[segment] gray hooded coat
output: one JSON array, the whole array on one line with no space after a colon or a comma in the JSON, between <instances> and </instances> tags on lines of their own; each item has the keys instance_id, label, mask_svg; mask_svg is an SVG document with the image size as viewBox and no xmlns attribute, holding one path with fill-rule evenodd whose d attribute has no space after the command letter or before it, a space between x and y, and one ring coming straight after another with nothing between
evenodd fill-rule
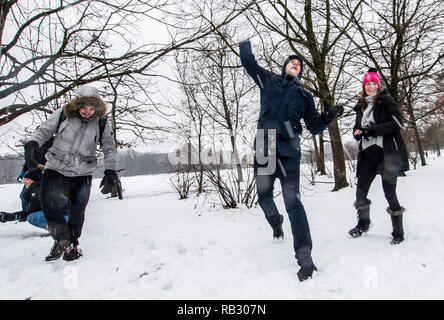
<instances>
[{"instance_id":1,"label":"gray hooded coat","mask_svg":"<svg viewBox=\"0 0 444 320\"><path fill-rule=\"evenodd\" d=\"M45 167L56 171L67 177L84 176L92 175L97 166L97 160L96 153L100 135L99 122L99 118L106 116L106 106L100 98L94 97L77 97L69 102L66 106L55 111L51 117L41 125L36 130L30 139L36 141L40 147L53 136L57 129L61 113L64 112L66 119L60 124L52 146L49 149L45 156L47 160ZM115 170L116 162L116 148L113 133L109 121L107 121L101 139L101 145L105 160L105 170ZM84 104L86 100L97 107L94 115L87 119L82 118L78 113L79 108Z\"/></svg>"}]
</instances>

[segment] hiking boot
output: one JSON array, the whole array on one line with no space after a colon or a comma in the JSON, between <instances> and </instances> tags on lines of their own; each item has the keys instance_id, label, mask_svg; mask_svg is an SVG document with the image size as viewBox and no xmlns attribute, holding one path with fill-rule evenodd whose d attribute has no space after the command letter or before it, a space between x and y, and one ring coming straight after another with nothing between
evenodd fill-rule
<instances>
[{"instance_id":1,"label":"hiking boot","mask_svg":"<svg viewBox=\"0 0 444 320\"><path fill-rule=\"evenodd\" d=\"M68 261L73 261L78 259L83 256L82 251L80 248L74 247L70 247L66 249L63 255L63 260Z\"/></svg>"},{"instance_id":2,"label":"hiking boot","mask_svg":"<svg viewBox=\"0 0 444 320\"><path fill-rule=\"evenodd\" d=\"M71 242L68 240L55 240L53 245L48 256L45 259L45 261L51 261L59 259L64 253L67 248L71 246Z\"/></svg>"}]
</instances>

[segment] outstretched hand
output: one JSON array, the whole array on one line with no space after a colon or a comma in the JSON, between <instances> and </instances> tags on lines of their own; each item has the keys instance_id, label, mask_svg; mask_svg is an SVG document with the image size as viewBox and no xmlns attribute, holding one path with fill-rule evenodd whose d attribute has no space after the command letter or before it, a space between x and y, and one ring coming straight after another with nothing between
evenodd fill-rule
<instances>
[{"instance_id":1,"label":"outstretched hand","mask_svg":"<svg viewBox=\"0 0 444 320\"><path fill-rule=\"evenodd\" d=\"M339 104L335 105L331 107L330 106L329 102L325 99L323 101L324 106L324 110L321 114L323 121L327 124L331 123L331 122L339 117L343 114L344 109L343 105Z\"/></svg>"}]
</instances>

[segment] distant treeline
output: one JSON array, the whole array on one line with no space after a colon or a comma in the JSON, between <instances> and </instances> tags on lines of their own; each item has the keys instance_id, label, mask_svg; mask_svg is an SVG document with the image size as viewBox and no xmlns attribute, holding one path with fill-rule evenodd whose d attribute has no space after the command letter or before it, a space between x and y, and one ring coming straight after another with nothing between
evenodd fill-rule
<instances>
[{"instance_id":1,"label":"distant treeline","mask_svg":"<svg viewBox=\"0 0 444 320\"><path fill-rule=\"evenodd\" d=\"M168 159L168 154L164 153L140 153L129 151L120 151L117 156L117 169L125 169L119 173L122 176L127 176L168 173L174 171L174 167L170 163ZM16 182L16 178L22 169L24 162L23 158L19 158L15 156L0 156L0 184L12 183ZM103 176L104 166L103 157L99 157L99 163L97 168L93 175L95 178Z\"/></svg>"},{"instance_id":2,"label":"distant treeline","mask_svg":"<svg viewBox=\"0 0 444 320\"><path fill-rule=\"evenodd\" d=\"M169 161L167 153L141 153L130 150L125 151L119 151L117 155L117 169L125 169L119 173L122 176L127 176L144 175L170 173L177 171L177 167L173 166ZM0 156L0 184L14 183L24 164L24 159L15 155ZM103 176L104 167L103 156L99 156L98 166L93 175L94 178L98 178ZM305 163L314 161L311 153L304 150L301 161ZM326 146L325 155L325 159L330 160L332 159L330 146ZM351 158L356 160L357 146L355 151L352 145L348 150L350 150ZM231 166L225 164L227 168Z\"/></svg>"}]
</instances>

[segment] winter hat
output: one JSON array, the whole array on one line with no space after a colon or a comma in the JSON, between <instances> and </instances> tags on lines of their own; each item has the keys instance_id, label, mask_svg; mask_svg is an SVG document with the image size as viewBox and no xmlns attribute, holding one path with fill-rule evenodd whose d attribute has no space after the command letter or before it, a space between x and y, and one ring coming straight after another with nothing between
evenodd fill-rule
<instances>
[{"instance_id":1,"label":"winter hat","mask_svg":"<svg viewBox=\"0 0 444 320\"><path fill-rule=\"evenodd\" d=\"M27 178L32 180L36 182L41 180L42 176L42 172L41 169L37 168L32 168L34 169L31 169L25 173L24 178Z\"/></svg>"},{"instance_id":2,"label":"winter hat","mask_svg":"<svg viewBox=\"0 0 444 320\"><path fill-rule=\"evenodd\" d=\"M303 62L301 58L299 56L295 55L290 55L285 61L282 68L281 77L283 78L290 77L290 76L286 74L285 70L287 65L291 60L296 59L300 62L301 69L297 77L298 82L302 77L303 69Z\"/></svg>"},{"instance_id":3,"label":"winter hat","mask_svg":"<svg viewBox=\"0 0 444 320\"><path fill-rule=\"evenodd\" d=\"M379 87L381 87L380 80L379 82L379 77L375 68L369 68L369 69L365 75L362 84L362 88L364 88L365 84L370 81L376 82L377 83Z\"/></svg>"},{"instance_id":4,"label":"winter hat","mask_svg":"<svg viewBox=\"0 0 444 320\"><path fill-rule=\"evenodd\" d=\"M82 85L78 87L77 92L77 96L80 97L88 96L100 98L99 90L97 88L90 86L84 85Z\"/></svg>"}]
</instances>

